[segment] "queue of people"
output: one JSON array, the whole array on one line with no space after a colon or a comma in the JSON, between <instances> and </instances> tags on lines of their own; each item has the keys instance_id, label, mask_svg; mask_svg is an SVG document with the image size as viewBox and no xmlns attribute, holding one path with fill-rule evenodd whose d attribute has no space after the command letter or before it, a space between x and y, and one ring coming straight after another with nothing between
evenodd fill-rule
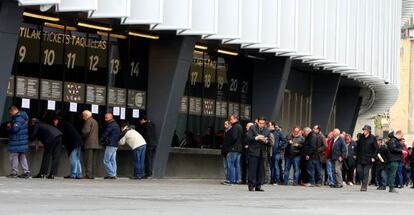
<instances>
[{"instance_id":1,"label":"queue of people","mask_svg":"<svg viewBox=\"0 0 414 215\"><path fill-rule=\"evenodd\" d=\"M247 184L249 191L265 191L261 188L264 184L283 185L318 187L326 185L332 188L340 188L357 184L361 185L360 192L366 192L369 185L376 185L378 190L385 190L389 186L389 192L397 193L396 188L401 188L414 182L414 154L411 147L406 147L402 131L391 132L386 138L377 137L372 134L370 125L366 125L362 128L362 132L357 134L357 141L353 140L351 135L336 128L325 137L319 126L301 128L295 126L289 135L284 135L281 127L272 121L267 121L262 117L257 118L254 122L247 123L244 132L237 115L233 114L224 124L225 131L222 149L226 179L221 183L226 185ZM414 184L410 187L414 188Z\"/></svg>"},{"instance_id":2,"label":"queue of people","mask_svg":"<svg viewBox=\"0 0 414 215\"><path fill-rule=\"evenodd\" d=\"M116 160L118 145L128 145L132 152L134 170L131 179L141 179L152 177L152 161L154 157L156 148L155 133L155 125L143 115L139 119L140 126L143 128L141 132L136 131L133 125L128 125L127 121L122 121L119 125L114 119L112 113L105 114L105 122L104 129L100 135L100 127L97 121L93 118L92 113L88 110L82 111L82 118L84 122L82 128L76 129L74 125L62 119L54 113L52 120L41 120L34 118L30 119L27 113L15 106L11 106L8 111L12 121L7 122L7 131L9 135L8 148L11 171L7 177L12 178L30 178L31 176L28 163L26 158L26 154L29 150L29 142L35 141L36 153L43 145L43 153L41 165L39 173L33 176L33 178L43 178L54 179L58 172L62 148L65 147L70 163L70 173L63 178L72 179L94 179L96 174L96 161L99 151L104 149L104 157L103 162L107 175L104 179L117 179L117 164ZM18 175L18 169L19 163L23 171L22 174ZM82 153L83 155L84 171L82 171ZM52 163L49 168L50 159Z\"/></svg>"}]
</instances>

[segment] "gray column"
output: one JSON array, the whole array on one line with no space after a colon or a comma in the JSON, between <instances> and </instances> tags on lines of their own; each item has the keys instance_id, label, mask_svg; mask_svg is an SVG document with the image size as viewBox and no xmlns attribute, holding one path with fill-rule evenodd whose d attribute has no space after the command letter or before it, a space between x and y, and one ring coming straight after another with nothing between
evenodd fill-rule
<instances>
[{"instance_id":1,"label":"gray column","mask_svg":"<svg viewBox=\"0 0 414 215\"><path fill-rule=\"evenodd\" d=\"M354 130L359 111L361 105L362 97L360 97L360 88L350 87L340 87L337 94L336 99L336 118L335 127L336 127L348 133L353 134Z\"/></svg>"},{"instance_id":2,"label":"gray column","mask_svg":"<svg viewBox=\"0 0 414 215\"><path fill-rule=\"evenodd\" d=\"M316 74L313 76L312 91L311 118L311 126L316 124L320 125L322 131L327 133L327 128L330 116L332 112L337 93L340 81L340 74Z\"/></svg>"},{"instance_id":3,"label":"gray column","mask_svg":"<svg viewBox=\"0 0 414 215\"><path fill-rule=\"evenodd\" d=\"M0 69L0 114L3 114L8 84L9 79L13 66L14 58L19 35L19 30L22 18L22 14L23 10L21 7L18 7L17 1L10 1L1 1L0 4Z\"/></svg>"},{"instance_id":4,"label":"gray column","mask_svg":"<svg viewBox=\"0 0 414 215\"><path fill-rule=\"evenodd\" d=\"M148 112L148 118L155 123L158 144L153 167L153 176L160 179L164 176L170 149L171 141L176 124L177 116L180 104L184 91L189 69L192 61L192 54L197 37L181 37L173 35L161 35L160 40L154 41L150 46L148 88L148 98L147 102Z\"/></svg>"},{"instance_id":5,"label":"gray column","mask_svg":"<svg viewBox=\"0 0 414 215\"><path fill-rule=\"evenodd\" d=\"M283 97L286 86L288 79L291 67L291 60L287 57L275 57L262 61L256 61L255 68L253 76L252 111L252 115L253 119L262 116L266 117L269 120L275 120L280 110L283 101Z\"/></svg>"}]
</instances>

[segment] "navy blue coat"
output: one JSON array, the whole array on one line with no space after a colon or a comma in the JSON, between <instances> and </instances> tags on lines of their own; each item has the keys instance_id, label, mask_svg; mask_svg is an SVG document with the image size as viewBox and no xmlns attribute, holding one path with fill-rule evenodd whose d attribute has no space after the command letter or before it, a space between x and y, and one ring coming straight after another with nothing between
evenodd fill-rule
<instances>
[{"instance_id":1,"label":"navy blue coat","mask_svg":"<svg viewBox=\"0 0 414 215\"><path fill-rule=\"evenodd\" d=\"M339 157L342 157L344 160L347 156L347 149L345 141L341 138L343 137L339 137L332 145L331 150L331 159L334 160L338 160Z\"/></svg>"},{"instance_id":2,"label":"navy blue coat","mask_svg":"<svg viewBox=\"0 0 414 215\"><path fill-rule=\"evenodd\" d=\"M22 111L19 111L16 115L12 117L11 126L8 130L9 134L8 145L8 152L11 153L24 153L28 151L28 122L29 118L26 112Z\"/></svg>"},{"instance_id":3,"label":"navy blue coat","mask_svg":"<svg viewBox=\"0 0 414 215\"><path fill-rule=\"evenodd\" d=\"M113 121L108 122L105 131L102 136L100 142L104 144L106 146L118 147L118 143L120 134L120 128L116 121L112 120Z\"/></svg>"},{"instance_id":4,"label":"navy blue coat","mask_svg":"<svg viewBox=\"0 0 414 215\"><path fill-rule=\"evenodd\" d=\"M56 138L61 137L63 134L60 130L53 126L49 124L42 122L37 122L33 127L33 129L30 138L32 140L37 139L46 147L51 147L55 142Z\"/></svg>"}]
</instances>

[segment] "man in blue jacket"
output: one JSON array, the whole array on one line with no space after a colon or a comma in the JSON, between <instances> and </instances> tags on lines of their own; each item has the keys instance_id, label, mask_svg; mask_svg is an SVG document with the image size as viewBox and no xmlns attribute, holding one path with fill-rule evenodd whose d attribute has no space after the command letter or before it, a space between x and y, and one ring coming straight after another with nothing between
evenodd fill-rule
<instances>
[{"instance_id":1,"label":"man in blue jacket","mask_svg":"<svg viewBox=\"0 0 414 215\"><path fill-rule=\"evenodd\" d=\"M12 119L7 125L7 130L9 134L8 146L9 158L11 165L11 173L6 177L13 178L19 177L22 178L29 178L30 174L28 165L25 153L27 153L28 149L28 122L29 118L26 112L17 110L19 109L15 106L11 106L9 109L9 113ZM23 172L23 174L18 176L18 167L20 161Z\"/></svg>"},{"instance_id":2,"label":"man in blue jacket","mask_svg":"<svg viewBox=\"0 0 414 215\"><path fill-rule=\"evenodd\" d=\"M101 137L100 141L105 147L104 161L103 161L108 175L103 179L116 179L117 173L117 167L116 156L118 145L119 138L120 134L120 128L119 126L113 118L113 117L112 113L106 113L105 116L106 127L105 131Z\"/></svg>"},{"instance_id":3,"label":"man in blue jacket","mask_svg":"<svg viewBox=\"0 0 414 215\"><path fill-rule=\"evenodd\" d=\"M334 163L334 179L335 185L331 187L337 188L341 188L343 187L342 168L343 162L347 155L347 150L346 145L344 141L340 135L341 133L339 129L335 129L333 130L333 134L334 140L331 149L331 159Z\"/></svg>"}]
</instances>

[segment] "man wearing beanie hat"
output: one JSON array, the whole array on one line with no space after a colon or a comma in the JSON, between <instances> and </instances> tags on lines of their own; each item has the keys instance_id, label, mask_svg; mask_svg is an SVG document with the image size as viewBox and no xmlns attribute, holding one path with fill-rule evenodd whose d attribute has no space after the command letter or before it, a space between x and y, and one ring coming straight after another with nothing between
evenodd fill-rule
<instances>
[{"instance_id":1,"label":"man wearing beanie hat","mask_svg":"<svg viewBox=\"0 0 414 215\"><path fill-rule=\"evenodd\" d=\"M359 179L362 180L361 189L360 191L364 192L367 191L368 179L370 170L372 166L372 162L374 162L375 161L374 156L376 148L375 147L376 142L376 138L375 136L371 134L371 126L367 125L366 125L362 128L363 132L359 137L357 141L356 154L355 158L357 159L357 174Z\"/></svg>"}]
</instances>

